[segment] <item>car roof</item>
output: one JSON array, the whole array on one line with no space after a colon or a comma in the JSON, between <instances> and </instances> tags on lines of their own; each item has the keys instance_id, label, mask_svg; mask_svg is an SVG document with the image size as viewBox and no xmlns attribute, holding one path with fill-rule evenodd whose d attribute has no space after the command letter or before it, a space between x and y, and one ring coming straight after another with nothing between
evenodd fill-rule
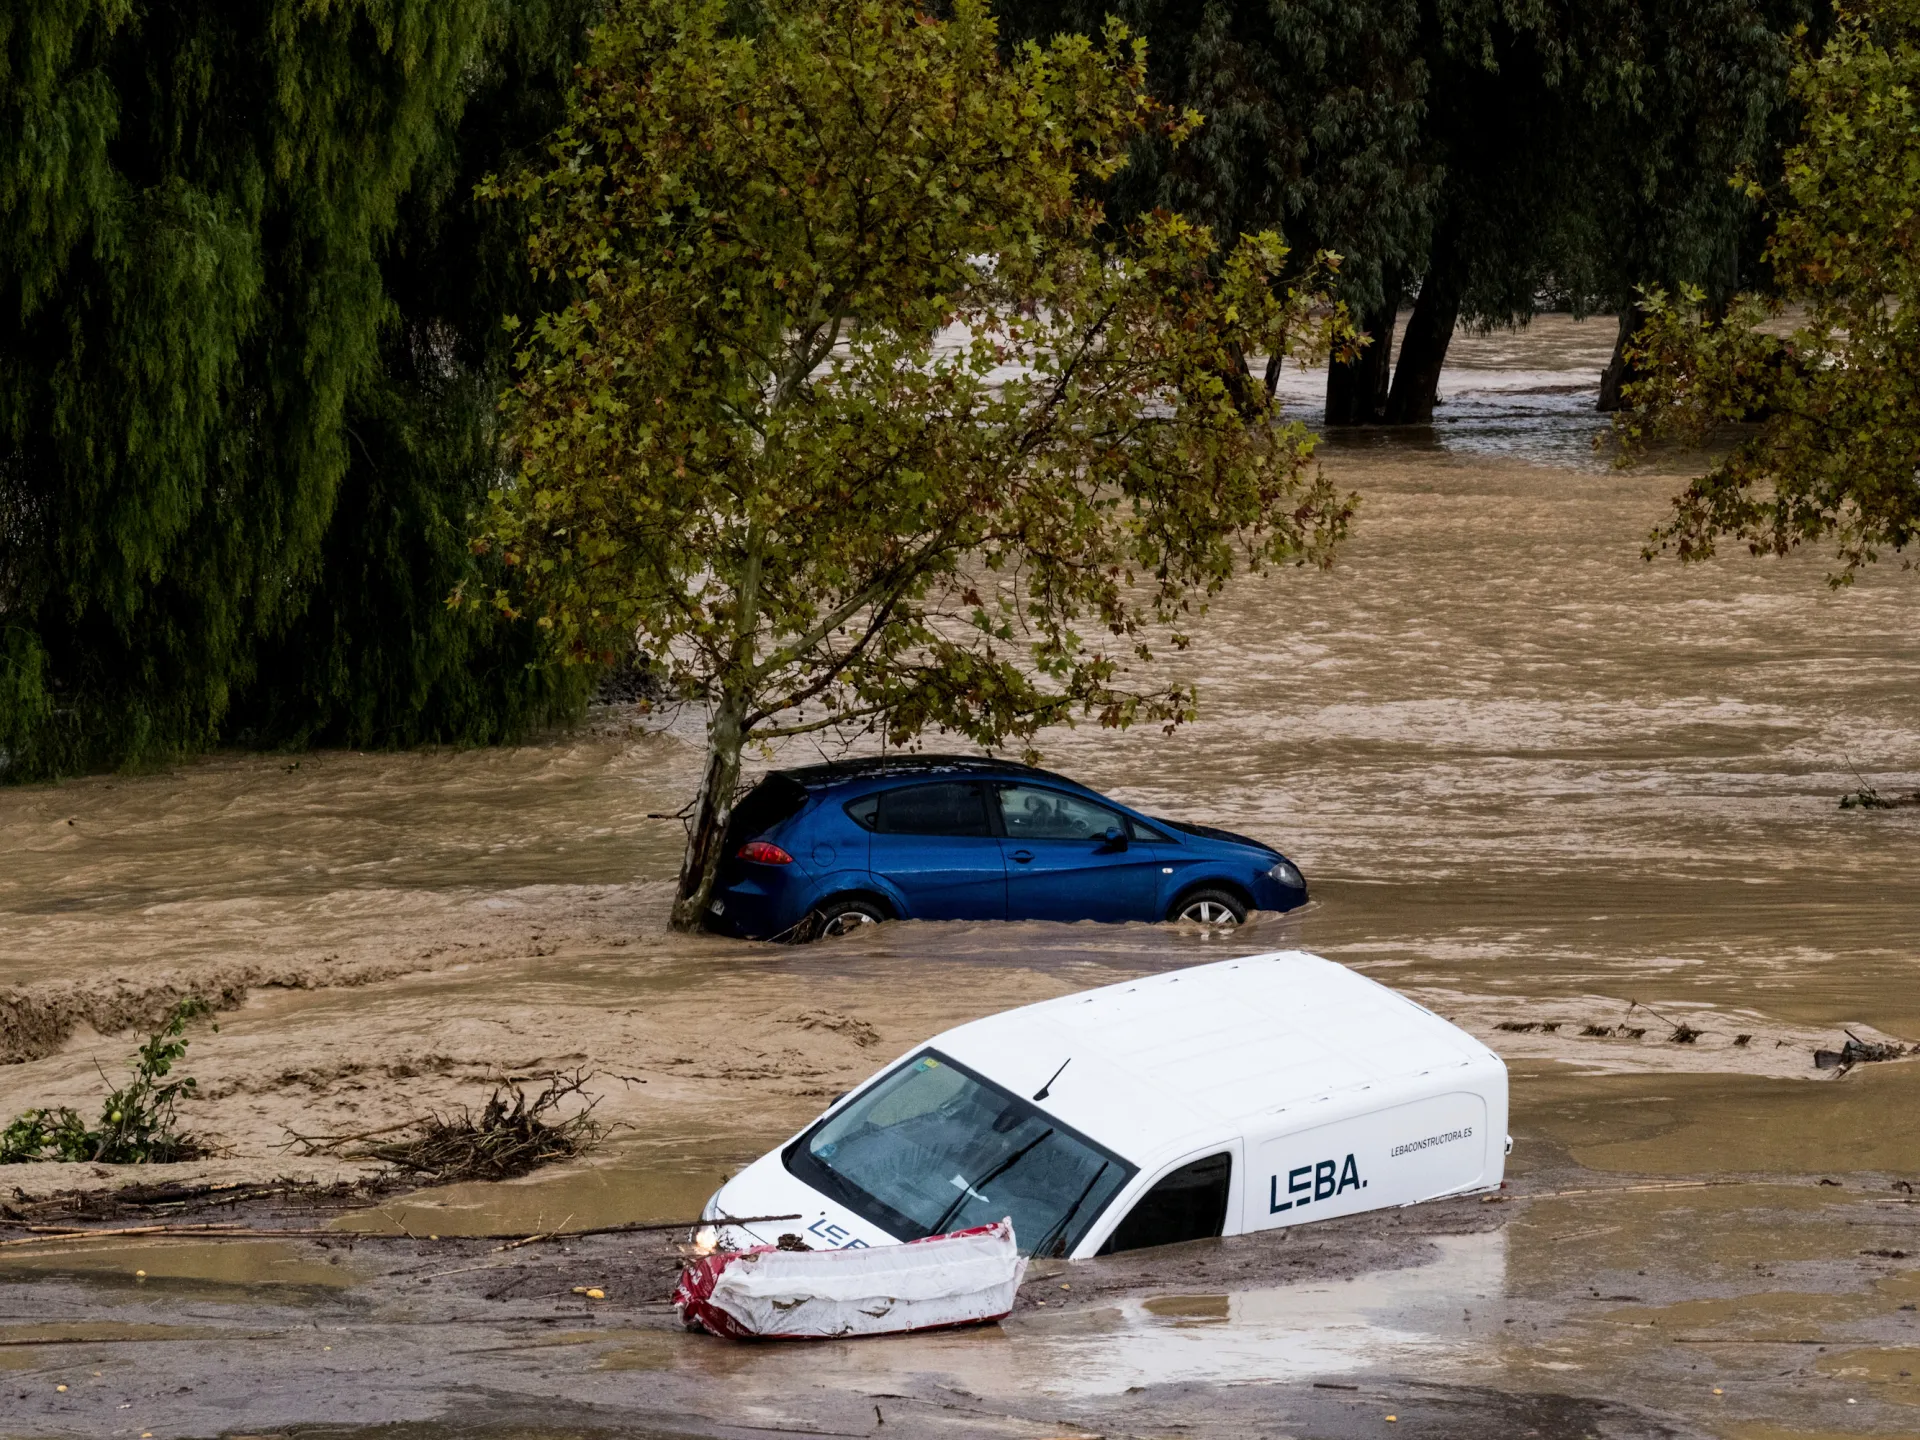
<instances>
[{"instance_id":1,"label":"car roof","mask_svg":"<svg viewBox=\"0 0 1920 1440\"><path fill-rule=\"evenodd\" d=\"M956 773L1016 776L1041 779L1084 791L1088 787L1061 775L1014 761L977 756L914 753L848 759L807 766L781 769L773 772L812 790L861 780Z\"/></svg>"},{"instance_id":2,"label":"car roof","mask_svg":"<svg viewBox=\"0 0 1920 1440\"><path fill-rule=\"evenodd\" d=\"M1270 1127L1279 1113L1358 1089L1394 1090L1426 1072L1502 1062L1486 1046L1415 1002L1343 966L1299 950L1244 957L1163 973L1037 1003L955 1027L929 1045L1024 1097L1032 1097L1058 1072L1042 1105L1049 1113L1138 1164L1155 1163L1171 1152Z\"/></svg>"}]
</instances>

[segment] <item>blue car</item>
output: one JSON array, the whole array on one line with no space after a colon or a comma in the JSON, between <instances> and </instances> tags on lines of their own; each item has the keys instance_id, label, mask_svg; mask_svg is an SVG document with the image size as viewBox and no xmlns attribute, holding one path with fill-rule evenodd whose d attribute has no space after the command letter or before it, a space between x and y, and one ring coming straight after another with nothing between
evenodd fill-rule
<instances>
[{"instance_id":1,"label":"blue car","mask_svg":"<svg viewBox=\"0 0 1920 1440\"><path fill-rule=\"evenodd\" d=\"M1240 924L1252 908L1283 912L1305 903L1308 891L1300 871L1274 848L1228 831L1145 816L1059 775L1024 765L978 758L915 755L832 763L769 773L735 808L706 924L718 932L754 939L809 939L895 918L938 920L1187 921L1222 927Z\"/></svg>"}]
</instances>

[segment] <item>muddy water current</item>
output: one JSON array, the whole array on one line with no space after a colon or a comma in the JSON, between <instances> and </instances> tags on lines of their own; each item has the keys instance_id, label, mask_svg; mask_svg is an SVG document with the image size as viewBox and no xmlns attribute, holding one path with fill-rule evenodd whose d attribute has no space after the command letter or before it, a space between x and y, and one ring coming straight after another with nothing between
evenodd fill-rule
<instances>
[{"instance_id":1,"label":"muddy water current","mask_svg":"<svg viewBox=\"0 0 1920 1440\"><path fill-rule=\"evenodd\" d=\"M517 1182L416 1193L348 1220L349 1227L457 1234L671 1218L690 1213L729 1170L793 1130L848 1084L939 1028L1016 1003L1230 953L1303 944L1407 991L1501 1049L1514 1072L1515 1185L1552 1189L1498 1232L1447 1238L1424 1263L1347 1283L1133 1299L1095 1313L877 1351L837 1346L825 1372L862 1384L902 1368L1079 1395L1179 1379L1233 1382L1389 1370L1597 1393L1633 1375L1712 1433L1900 1431L1915 1402L1910 1269L1860 1251L1901 1252L1899 1177L1920 1182L1920 1066L1816 1072L1810 1053L1858 1036L1920 1040L1915 923L1920 810L1841 811L1843 791L1920 789L1920 591L1891 563L1834 592L1823 555L1681 566L1640 557L1683 463L1621 474L1595 453L1594 387L1613 324L1544 317L1523 334L1459 338L1432 429L1335 435L1321 451L1328 472L1362 497L1354 539L1331 574L1289 571L1246 580L1224 595L1168 670L1200 684L1201 718L1175 734L1066 729L1041 738L1046 763L1153 813L1245 831L1281 846L1310 877L1311 906L1222 938L1158 926L898 925L800 950L670 935L661 923L682 837L672 818L697 778L699 715L605 711L581 732L513 749L466 753L216 757L161 773L0 791L0 1084L0 1109L92 1101L156 1007L187 989L223 995L219 1033L194 1033L189 1122L225 1150L195 1172L230 1178L350 1172L291 1138L368 1132L431 1108L475 1103L502 1079L589 1068L615 1131L594 1158ZM1766 1402L1726 1408L1686 1360L1649 1358L1663 1324L1756 1376L1790 1350ZM694 1364L679 1337L655 1336L601 1357L612 1368ZM1304 418L1316 419L1318 377L1288 378ZM259 1249L260 1283L299 1258ZM98 1181L35 1166L35 1187ZM760 1378L773 1393L795 1360L780 1358Z\"/></svg>"}]
</instances>

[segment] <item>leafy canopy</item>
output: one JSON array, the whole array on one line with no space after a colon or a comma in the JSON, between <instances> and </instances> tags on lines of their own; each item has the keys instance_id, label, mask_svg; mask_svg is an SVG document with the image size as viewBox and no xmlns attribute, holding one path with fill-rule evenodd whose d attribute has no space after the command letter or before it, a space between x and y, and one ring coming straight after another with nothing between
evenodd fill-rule
<instances>
[{"instance_id":1,"label":"leafy canopy","mask_svg":"<svg viewBox=\"0 0 1920 1440\"><path fill-rule=\"evenodd\" d=\"M1842 585L1884 548L1905 551L1920 525L1920 230L1915 220L1920 184L1920 7L1911 0L1865 0L1841 12L1837 31L1819 55L1803 54L1792 81L1807 118L1799 141L1786 156L1786 199L1767 247L1782 295L1741 298L1721 320L1710 318L1699 291L1649 292L1650 321L1635 344L1647 378L1628 392L1633 409L1620 424L1629 457L1659 440L1701 445L1728 424L1744 424L1728 454L1676 498L1673 516L1655 532L1649 554L1668 549L1686 561L1708 558L1724 537L1744 541L1753 553L1785 554L1806 543L1832 543L1839 563L1832 582Z\"/></svg>"},{"instance_id":2,"label":"leafy canopy","mask_svg":"<svg viewBox=\"0 0 1920 1440\"><path fill-rule=\"evenodd\" d=\"M536 319L508 405L517 481L500 492L480 543L520 571L528 602L574 656L593 662L636 642L711 708L709 769L683 883L683 924L709 881L744 742L851 724L881 726L898 743L938 726L990 747L1084 712L1109 725L1190 715L1191 689L1128 683L1154 625L1176 625L1241 566L1330 558L1350 508L1309 465L1312 437L1246 382L1246 356L1305 353L1341 339L1344 321L1307 282L1281 283L1287 249L1272 232L1246 237L1219 263L1212 234L1171 213L1145 216L1121 245L1098 239L1104 215L1093 195L1145 128L1188 129L1147 97L1143 47L1113 23L1099 40L1067 36L999 59L993 21L976 0L938 21L899 0L771 0L741 14L711 0L613 4L546 172L495 187L528 205L534 264L581 287L580 300Z\"/></svg>"}]
</instances>

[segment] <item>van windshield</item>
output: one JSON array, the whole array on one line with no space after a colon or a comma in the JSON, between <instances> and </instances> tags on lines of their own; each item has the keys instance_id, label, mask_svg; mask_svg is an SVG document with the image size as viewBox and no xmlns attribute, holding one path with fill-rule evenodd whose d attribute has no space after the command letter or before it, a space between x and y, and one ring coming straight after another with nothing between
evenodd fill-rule
<instances>
[{"instance_id":1,"label":"van windshield","mask_svg":"<svg viewBox=\"0 0 1920 1440\"><path fill-rule=\"evenodd\" d=\"M912 1059L846 1107L823 1120L787 1149L788 1171L905 1242L1012 1217L1020 1250L1027 1254L1066 1255L1137 1168L1011 1093L931 1050Z\"/></svg>"}]
</instances>

